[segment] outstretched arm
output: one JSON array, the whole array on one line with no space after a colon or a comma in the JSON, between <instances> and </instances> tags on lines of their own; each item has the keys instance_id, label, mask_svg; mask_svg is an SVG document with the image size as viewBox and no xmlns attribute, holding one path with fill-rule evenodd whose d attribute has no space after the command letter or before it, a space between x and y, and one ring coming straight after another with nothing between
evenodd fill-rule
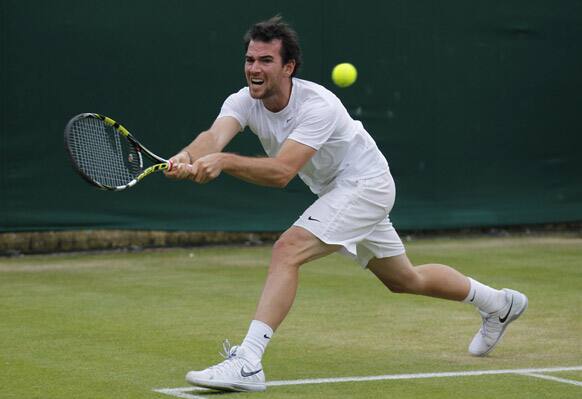
<instances>
[{"instance_id":1,"label":"outstretched arm","mask_svg":"<svg viewBox=\"0 0 582 399\"><path fill-rule=\"evenodd\" d=\"M191 164L203 157L209 154L220 152L234 137L242 128L236 119L229 116L218 118L209 129L199 134L191 143L178 153L170 158L174 166L172 170L164 172L168 177L181 179L190 177L188 171L186 171L183 165Z\"/></svg>"},{"instance_id":2,"label":"outstretched arm","mask_svg":"<svg viewBox=\"0 0 582 399\"><path fill-rule=\"evenodd\" d=\"M222 171L240 179L254 184L281 188L286 186L305 164L317 151L308 146L292 140L286 140L276 157L269 158L249 157L228 153L214 153L200 158L192 164L188 166L191 179L199 183L205 183L219 176Z\"/></svg>"}]
</instances>

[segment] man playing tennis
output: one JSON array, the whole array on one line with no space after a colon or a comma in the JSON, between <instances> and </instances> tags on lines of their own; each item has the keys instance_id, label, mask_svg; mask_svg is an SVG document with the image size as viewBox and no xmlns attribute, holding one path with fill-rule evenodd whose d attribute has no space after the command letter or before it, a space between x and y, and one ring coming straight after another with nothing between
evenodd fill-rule
<instances>
[{"instance_id":1,"label":"man playing tennis","mask_svg":"<svg viewBox=\"0 0 582 399\"><path fill-rule=\"evenodd\" d=\"M267 389L261 360L266 347L294 303L300 266L315 259L340 251L354 258L361 266L370 270L392 292L416 294L470 303L476 306L482 316L482 326L469 345L471 355L484 356L495 347L508 324L519 317L527 308L527 298L522 293L507 289L497 290L469 278L446 265L428 264L414 267L406 256L404 247L388 216L395 200L395 186L386 160L360 122L353 120L337 97L320 85L294 77L301 63L301 55L296 32L278 16L251 26L245 37L247 47L244 72L248 86L229 96L211 127L197 136L193 142L170 160L177 166L165 174L170 178L189 179L197 183L209 182L224 172L250 183L283 188L297 174L319 197L274 244L267 279L254 317L244 341L238 346L225 346L225 361L201 371L190 371L185 378L190 384L221 390L259 391ZM245 126L257 135L268 157L256 158L220 152Z\"/></svg>"}]
</instances>

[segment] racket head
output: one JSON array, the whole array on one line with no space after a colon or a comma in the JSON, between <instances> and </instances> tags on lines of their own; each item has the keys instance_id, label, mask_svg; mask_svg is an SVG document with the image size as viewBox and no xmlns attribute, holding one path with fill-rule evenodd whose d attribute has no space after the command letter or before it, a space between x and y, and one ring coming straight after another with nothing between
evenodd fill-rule
<instances>
[{"instance_id":1,"label":"racket head","mask_svg":"<svg viewBox=\"0 0 582 399\"><path fill-rule=\"evenodd\" d=\"M125 128L111 119L98 114L90 113L83 113L72 118L66 125L64 134L65 146L74 167L81 177L89 183L102 189L119 191L132 186L137 182L139 176L143 174L143 160L140 149L136 143L130 139L131 135Z\"/></svg>"}]
</instances>

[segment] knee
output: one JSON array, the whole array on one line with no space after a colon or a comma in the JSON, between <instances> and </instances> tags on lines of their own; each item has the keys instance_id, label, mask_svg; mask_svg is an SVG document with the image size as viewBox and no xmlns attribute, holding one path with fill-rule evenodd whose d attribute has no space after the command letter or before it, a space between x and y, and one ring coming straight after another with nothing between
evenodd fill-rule
<instances>
[{"instance_id":1,"label":"knee","mask_svg":"<svg viewBox=\"0 0 582 399\"><path fill-rule=\"evenodd\" d=\"M287 258L291 257L295 253L300 241L296 235L292 234L287 234L285 233L275 242L272 249L273 257L280 258Z\"/></svg>"},{"instance_id":2,"label":"knee","mask_svg":"<svg viewBox=\"0 0 582 399\"><path fill-rule=\"evenodd\" d=\"M291 253L296 245L295 238L283 235L274 243L272 249L273 255L284 256Z\"/></svg>"},{"instance_id":3,"label":"knee","mask_svg":"<svg viewBox=\"0 0 582 399\"><path fill-rule=\"evenodd\" d=\"M302 245L305 240L301 237L301 233L295 232L285 232L274 244L272 250L272 256L270 269L281 267L298 267L303 263L301 257Z\"/></svg>"}]
</instances>

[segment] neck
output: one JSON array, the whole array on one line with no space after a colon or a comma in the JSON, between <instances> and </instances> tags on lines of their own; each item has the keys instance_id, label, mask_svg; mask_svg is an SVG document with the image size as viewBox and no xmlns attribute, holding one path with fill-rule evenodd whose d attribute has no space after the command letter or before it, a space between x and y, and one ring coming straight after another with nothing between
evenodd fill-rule
<instances>
[{"instance_id":1,"label":"neck","mask_svg":"<svg viewBox=\"0 0 582 399\"><path fill-rule=\"evenodd\" d=\"M272 96L268 98L262 100L263 104L269 111L274 112L278 112L282 110L286 107L289 102L292 89L292 78L288 78L281 86L279 92Z\"/></svg>"}]
</instances>

